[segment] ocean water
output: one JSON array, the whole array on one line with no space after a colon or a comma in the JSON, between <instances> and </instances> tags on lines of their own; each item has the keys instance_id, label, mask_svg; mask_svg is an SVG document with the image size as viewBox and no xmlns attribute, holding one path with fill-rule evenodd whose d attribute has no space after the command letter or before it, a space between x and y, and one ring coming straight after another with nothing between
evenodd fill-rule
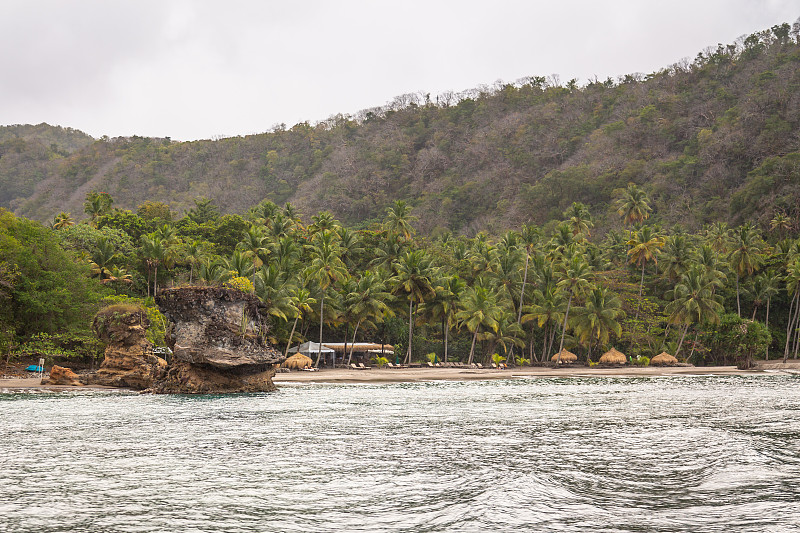
<instances>
[{"instance_id":1,"label":"ocean water","mask_svg":"<svg viewBox=\"0 0 800 533\"><path fill-rule=\"evenodd\" d=\"M587 378L545 378L501 381L358 385L284 385L274 394L216 396L158 396L116 392L0 393L0 532L104 532L511 531L713 532L800 531L800 378L776 375L737 377Z\"/></svg>"}]
</instances>

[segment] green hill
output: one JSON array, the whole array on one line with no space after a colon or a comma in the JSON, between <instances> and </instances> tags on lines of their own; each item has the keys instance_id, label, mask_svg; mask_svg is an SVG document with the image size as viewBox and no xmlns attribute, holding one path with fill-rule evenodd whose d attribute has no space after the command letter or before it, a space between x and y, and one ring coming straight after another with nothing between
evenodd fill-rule
<instances>
[{"instance_id":1,"label":"green hill","mask_svg":"<svg viewBox=\"0 0 800 533\"><path fill-rule=\"evenodd\" d=\"M209 197L226 212L241 212L265 198L280 204L289 200L308 215L327 209L345 223L356 224L380 217L394 200L403 199L413 206L423 233L450 231L471 234L484 229L495 232L530 221L541 224L558 216L575 200L589 205L602 232L613 191L633 181L647 190L654 203L654 216L664 224L680 223L691 230L716 219L736 223L748 218L766 225L775 212L786 211L796 217L800 190L800 46L797 33L786 23L752 35L736 43L703 51L695 58L647 75L629 75L617 80L597 80L580 87L573 81L557 85L535 76L518 83L431 98L426 95L404 95L383 108L367 110L354 117L338 116L315 125L305 123L259 135L191 142L136 137L94 140L77 131L43 125L0 127L0 205L32 219L48 220L64 209L79 218L86 193L95 190L111 193L117 207L133 208L148 199L169 202L177 212L192 206L196 197Z\"/></svg>"}]
</instances>

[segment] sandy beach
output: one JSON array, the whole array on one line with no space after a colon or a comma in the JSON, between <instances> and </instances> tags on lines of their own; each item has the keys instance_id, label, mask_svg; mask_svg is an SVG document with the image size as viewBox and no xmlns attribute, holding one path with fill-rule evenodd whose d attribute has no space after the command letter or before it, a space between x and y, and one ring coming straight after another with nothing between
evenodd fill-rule
<instances>
[{"instance_id":1,"label":"sandy beach","mask_svg":"<svg viewBox=\"0 0 800 533\"><path fill-rule=\"evenodd\" d=\"M547 367L526 367L502 370L487 369L449 368L409 368L403 369L373 368L366 370L357 370L340 368L315 371L294 371L277 373L273 381L277 384L292 384L336 383L349 384L391 383L435 381L454 381L544 378L555 377L645 377L682 376L709 376L748 375L770 373L785 373L800 374L800 363L786 363L762 363L756 370L740 370L733 366L697 367L602 367L569 366L557 368ZM0 393L29 389L49 391L86 390L114 390L113 388L100 386L76 386L42 385L39 377L0 379Z\"/></svg>"}]
</instances>

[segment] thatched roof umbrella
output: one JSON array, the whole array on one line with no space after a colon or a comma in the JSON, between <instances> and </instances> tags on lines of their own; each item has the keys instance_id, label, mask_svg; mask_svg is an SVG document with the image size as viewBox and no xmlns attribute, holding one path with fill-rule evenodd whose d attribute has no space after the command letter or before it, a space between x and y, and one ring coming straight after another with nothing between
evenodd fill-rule
<instances>
[{"instance_id":1,"label":"thatched roof umbrella","mask_svg":"<svg viewBox=\"0 0 800 533\"><path fill-rule=\"evenodd\" d=\"M670 366L678 364L678 360L673 356L665 352L663 352L653 357L650 361L650 366Z\"/></svg>"},{"instance_id":2,"label":"thatched roof umbrella","mask_svg":"<svg viewBox=\"0 0 800 533\"><path fill-rule=\"evenodd\" d=\"M310 358L300 353L296 353L285 360L281 365L282 368L297 369L301 369L313 366L313 360Z\"/></svg>"},{"instance_id":3,"label":"thatched roof umbrella","mask_svg":"<svg viewBox=\"0 0 800 533\"><path fill-rule=\"evenodd\" d=\"M611 349L601 356L598 363L605 364L626 364L627 360L626 356L622 353L612 347Z\"/></svg>"},{"instance_id":4,"label":"thatched roof umbrella","mask_svg":"<svg viewBox=\"0 0 800 533\"><path fill-rule=\"evenodd\" d=\"M559 358L559 353L560 353L560 359L561 363L573 363L577 361L578 357L573 353L569 351L564 348L560 352L556 354L551 357L551 362L556 362Z\"/></svg>"}]
</instances>

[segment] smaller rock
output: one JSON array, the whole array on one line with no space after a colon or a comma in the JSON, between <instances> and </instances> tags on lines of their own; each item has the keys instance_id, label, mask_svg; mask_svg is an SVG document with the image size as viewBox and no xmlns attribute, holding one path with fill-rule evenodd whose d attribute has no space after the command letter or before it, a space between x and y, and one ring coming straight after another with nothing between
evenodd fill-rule
<instances>
[{"instance_id":1,"label":"smaller rock","mask_svg":"<svg viewBox=\"0 0 800 533\"><path fill-rule=\"evenodd\" d=\"M43 379L41 383L43 385L56 385L79 386L84 385L80 381L79 376L69 368L57 366L53 366L50 371L49 378Z\"/></svg>"}]
</instances>

